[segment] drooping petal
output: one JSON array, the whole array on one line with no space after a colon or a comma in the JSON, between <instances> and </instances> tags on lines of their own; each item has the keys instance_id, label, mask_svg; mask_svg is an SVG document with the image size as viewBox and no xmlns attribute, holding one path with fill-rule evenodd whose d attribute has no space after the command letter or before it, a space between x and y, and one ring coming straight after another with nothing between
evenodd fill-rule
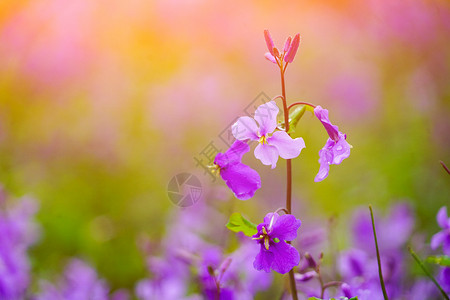
<instances>
[{"instance_id":1,"label":"drooping petal","mask_svg":"<svg viewBox=\"0 0 450 300\"><path fill-rule=\"evenodd\" d=\"M300 260L300 256L298 251L292 246L283 241L281 241L278 243L271 244L270 249L272 251L273 255L272 269L277 272L283 274L288 273L291 269L299 264Z\"/></svg>"},{"instance_id":2,"label":"drooping petal","mask_svg":"<svg viewBox=\"0 0 450 300\"><path fill-rule=\"evenodd\" d=\"M272 133L275 129L277 125L277 117L279 109L274 101L270 101L261 105L256 109L255 113L254 118L258 123L260 127L259 128L260 136L265 135L268 133Z\"/></svg>"},{"instance_id":3,"label":"drooping petal","mask_svg":"<svg viewBox=\"0 0 450 300\"><path fill-rule=\"evenodd\" d=\"M285 131L276 131L268 140L268 144L276 147L280 156L285 159L292 159L298 156L303 148L305 148L305 144L303 139L301 138L292 139Z\"/></svg>"},{"instance_id":4,"label":"drooping petal","mask_svg":"<svg viewBox=\"0 0 450 300\"><path fill-rule=\"evenodd\" d=\"M277 238L280 240L285 240L290 241L294 240L297 236L297 232L302 222L293 215L289 214L287 215L281 215L275 220L271 230L269 233L271 238Z\"/></svg>"},{"instance_id":5,"label":"drooping petal","mask_svg":"<svg viewBox=\"0 0 450 300\"><path fill-rule=\"evenodd\" d=\"M319 119L325 128L330 138L336 142L339 140L339 133L338 128L336 125L332 125L329 119L328 114L328 110L324 109L320 106L316 106L314 110L314 112L315 116Z\"/></svg>"},{"instance_id":6,"label":"drooping petal","mask_svg":"<svg viewBox=\"0 0 450 300\"><path fill-rule=\"evenodd\" d=\"M245 117L240 117L232 126L232 133L235 138L242 141L247 139L254 140L258 140L258 127L256 124L255 120L247 116L243 116Z\"/></svg>"},{"instance_id":7,"label":"drooping petal","mask_svg":"<svg viewBox=\"0 0 450 300\"><path fill-rule=\"evenodd\" d=\"M436 217L438 225L442 228L448 228L450 227L449 220L447 213L447 208L446 206L442 206L438 212Z\"/></svg>"},{"instance_id":8,"label":"drooping petal","mask_svg":"<svg viewBox=\"0 0 450 300\"><path fill-rule=\"evenodd\" d=\"M330 165L333 159L333 155L332 153L327 146L328 142L327 143L324 148L319 151L319 160L320 166L319 171L314 180L315 182L319 182L323 180L327 177L329 173ZM330 143L331 142L333 140L329 139Z\"/></svg>"},{"instance_id":9,"label":"drooping petal","mask_svg":"<svg viewBox=\"0 0 450 300\"><path fill-rule=\"evenodd\" d=\"M284 58L285 62L290 63L294 60L296 54L300 43L300 35L298 34L296 34L290 45L289 49L286 54Z\"/></svg>"},{"instance_id":10,"label":"drooping petal","mask_svg":"<svg viewBox=\"0 0 450 300\"><path fill-rule=\"evenodd\" d=\"M264 30L264 36L267 46L268 49L271 54L274 55L274 53L273 48L275 47L274 42L268 30Z\"/></svg>"},{"instance_id":11,"label":"drooping petal","mask_svg":"<svg viewBox=\"0 0 450 300\"><path fill-rule=\"evenodd\" d=\"M274 253L271 252L265 249L263 244L261 244L261 248L260 251L255 258L254 262L253 263L254 268L258 270L263 270L268 273L269 273L274 259Z\"/></svg>"},{"instance_id":12,"label":"drooping petal","mask_svg":"<svg viewBox=\"0 0 450 300\"><path fill-rule=\"evenodd\" d=\"M228 150L224 153L218 153L215 158L214 163L215 164L219 166L221 168L225 168L233 164L240 163L243 155L249 151L250 150L250 146L246 143L239 140L235 140L234 142Z\"/></svg>"},{"instance_id":13,"label":"drooping petal","mask_svg":"<svg viewBox=\"0 0 450 300\"><path fill-rule=\"evenodd\" d=\"M273 63L277 64L277 62L275 58L270 52L266 52L264 56L265 56L266 59Z\"/></svg>"},{"instance_id":14,"label":"drooping petal","mask_svg":"<svg viewBox=\"0 0 450 300\"><path fill-rule=\"evenodd\" d=\"M261 161L264 165L271 165L272 169L276 167L276 165L278 158L278 151L276 147L266 144L259 144L255 149L254 151L255 157Z\"/></svg>"},{"instance_id":15,"label":"drooping petal","mask_svg":"<svg viewBox=\"0 0 450 300\"><path fill-rule=\"evenodd\" d=\"M447 233L443 231L441 231L437 233L432 237L430 245L433 250L437 249L445 240L447 236Z\"/></svg>"},{"instance_id":16,"label":"drooping petal","mask_svg":"<svg viewBox=\"0 0 450 300\"><path fill-rule=\"evenodd\" d=\"M332 147L333 155L332 165L333 164L340 164L345 158L349 157L350 153L351 146L350 145L345 139L345 135L341 133L339 133L339 139L337 143Z\"/></svg>"},{"instance_id":17,"label":"drooping petal","mask_svg":"<svg viewBox=\"0 0 450 300\"><path fill-rule=\"evenodd\" d=\"M245 200L250 199L259 188L261 188L261 179L258 173L247 165L241 163L237 163L221 170L220 174L222 178L226 183L228 187L232 190L236 197L241 200Z\"/></svg>"}]
</instances>

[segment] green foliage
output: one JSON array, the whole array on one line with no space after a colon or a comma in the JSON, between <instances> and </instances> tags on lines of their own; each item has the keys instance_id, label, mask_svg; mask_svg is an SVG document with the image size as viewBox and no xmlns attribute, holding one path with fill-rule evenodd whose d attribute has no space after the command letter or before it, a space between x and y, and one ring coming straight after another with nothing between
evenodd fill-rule
<instances>
[{"instance_id":1,"label":"green foliage","mask_svg":"<svg viewBox=\"0 0 450 300\"><path fill-rule=\"evenodd\" d=\"M233 213L230 217L230 218L226 226L228 229L234 232L243 232L244 234L248 236L252 236L256 234L257 232L257 226L245 218L239 213Z\"/></svg>"},{"instance_id":2,"label":"green foliage","mask_svg":"<svg viewBox=\"0 0 450 300\"><path fill-rule=\"evenodd\" d=\"M306 106L304 105L299 105L289 113L289 132L290 134L295 132L296 127L299 121L304 114L306 110Z\"/></svg>"},{"instance_id":3,"label":"green foliage","mask_svg":"<svg viewBox=\"0 0 450 300\"><path fill-rule=\"evenodd\" d=\"M437 264L441 266L450 267L450 257L445 255L441 255L443 256L431 256L426 259L426 260L428 263Z\"/></svg>"}]
</instances>

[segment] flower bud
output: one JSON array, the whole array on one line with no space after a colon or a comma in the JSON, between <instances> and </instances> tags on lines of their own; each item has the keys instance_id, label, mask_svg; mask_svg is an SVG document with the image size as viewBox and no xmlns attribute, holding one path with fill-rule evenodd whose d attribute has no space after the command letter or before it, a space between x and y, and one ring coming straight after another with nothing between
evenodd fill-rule
<instances>
[{"instance_id":1,"label":"flower bud","mask_svg":"<svg viewBox=\"0 0 450 300\"><path fill-rule=\"evenodd\" d=\"M271 54L275 56L273 51L274 45L273 39L272 39L268 30L264 30L264 35L267 46L268 49Z\"/></svg>"},{"instance_id":2,"label":"flower bud","mask_svg":"<svg viewBox=\"0 0 450 300\"><path fill-rule=\"evenodd\" d=\"M300 40L300 35L298 34L296 34L290 45L289 49L286 54L284 58L285 62L290 63L292 62L297 52L299 46Z\"/></svg>"}]
</instances>

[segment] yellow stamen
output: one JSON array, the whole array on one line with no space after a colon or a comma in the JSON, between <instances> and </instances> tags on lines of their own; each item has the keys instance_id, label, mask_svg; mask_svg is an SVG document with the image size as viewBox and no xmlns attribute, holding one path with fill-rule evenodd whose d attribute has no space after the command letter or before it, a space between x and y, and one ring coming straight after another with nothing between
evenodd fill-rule
<instances>
[{"instance_id":1,"label":"yellow stamen","mask_svg":"<svg viewBox=\"0 0 450 300\"><path fill-rule=\"evenodd\" d=\"M262 144L267 144L267 140L265 135L261 136L259 139L259 143Z\"/></svg>"}]
</instances>

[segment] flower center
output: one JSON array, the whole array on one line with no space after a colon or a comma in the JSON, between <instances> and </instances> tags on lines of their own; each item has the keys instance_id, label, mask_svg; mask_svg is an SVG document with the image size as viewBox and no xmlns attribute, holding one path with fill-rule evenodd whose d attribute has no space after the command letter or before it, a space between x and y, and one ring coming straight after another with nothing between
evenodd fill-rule
<instances>
[{"instance_id":1,"label":"flower center","mask_svg":"<svg viewBox=\"0 0 450 300\"><path fill-rule=\"evenodd\" d=\"M209 165L207 166L210 171L213 175L219 175L220 173L220 169L221 169L219 165L215 164L211 164L213 165Z\"/></svg>"},{"instance_id":2,"label":"flower center","mask_svg":"<svg viewBox=\"0 0 450 300\"><path fill-rule=\"evenodd\" d=\"M262 240L264 241L264 245L267 251L268 249L269 251L269 246L270 238L264 226L262 228L262 235L261 233L259 237L253 238L255 240Z\"/></svg>"},{"instance_id":3,"label":"flower center","mask_svg":"<svg viewBox=\"0 0 450 300\"><path fill-rule=\"evenodd\" d=\"M259 138L259 143L262 144L267 144L267 140L266 135L264 135Z\"/></svg>"}]
</instances>

